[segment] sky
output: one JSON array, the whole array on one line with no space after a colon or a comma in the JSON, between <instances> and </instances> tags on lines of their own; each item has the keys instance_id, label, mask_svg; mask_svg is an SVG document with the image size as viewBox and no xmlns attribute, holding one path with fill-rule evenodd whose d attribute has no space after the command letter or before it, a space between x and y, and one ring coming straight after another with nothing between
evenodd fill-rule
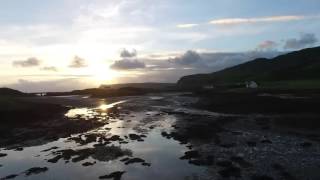
<instances>
[{"instance_id":1,"label":"sky","mask_svg":"<svg viewBox=\"0 0 320 180\"><path fill-rule=\"evenodd\" d=\"M284 53L309 47L319 46L320 30L320 0L270 0L266 1L256 0L163 0L159 1L151 0L26 0L0 0L0 86L13 88L26 92L59 91L97 87L101 84L108 84L134 82L175 82L182 76L197 73L206 73L216 71L260 57L271 58Z\"/></svg>"}]
</instances>

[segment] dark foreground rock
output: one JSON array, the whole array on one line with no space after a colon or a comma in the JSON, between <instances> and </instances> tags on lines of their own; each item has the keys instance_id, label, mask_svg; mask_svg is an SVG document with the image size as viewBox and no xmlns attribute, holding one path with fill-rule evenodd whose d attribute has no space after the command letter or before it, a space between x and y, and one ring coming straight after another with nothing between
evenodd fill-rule
<instances>
[{"instance_id":1,"label":"dark foreground rock","mask_svg":"<svg viewBox=\"0 0 320 180\"><path fill-rule=\"evenodd\" d=\"M94 162L86 162L81 165L84 166L85 166L85 167L94 165L95 164L96 164L95 160Z\"/></svg>"},{"instance_id":2,"label":"dark foreground rock","mask_svg":"<svg viewBox=\"0 0 320 180\"><path fill-rule=\"evenodd\" d=\"M140 158L131 158L133 159L129 159L124 163L127 165L137 163L145 163L145 160L144 160Z\"/></svg>"},{"instance_id":3,"label":"dark foreground rock","mask_svg":"<svg viewBox=\"0 0 320 180\"><path fill-rule=\"evenodd\" d=\"M298 179L316 179L320 178L320 173L317 169L320 162L319 153L320 143L319 124L320 115L314 107L310 107L320 102L316 97L312 99L313 96L319 96L309 94L310 99L300 98L287 99L282 97L274 97L274 95L256 99L254 98L260 94L245 95L237 99L241 94L232 95L218 94L206 96L199 96L200 100L196 106L198 113L192 113L195 111L186 111L166 110L167 114L176 116L176 122L172 125L173 129L161 133L163 137L176 140L191 150L181 154L181 159L198 166L206 166L212 173L213 179L227 178L228 179L267 179L287 179L291 180ZM214 111L209 113L202 109ZM220 114L215 112L222 112L228 114ZM305 106L298 110L298 106ZM282 162L280 166L278 162Z\"/></svg>"},{"instance_id":4,"label":"dark foreground rock","mask_svg":"<svg viewBox=\"0 0 320 180\"><path fill-rule=\"evenodd\" d=\"M117 171L115 172L114 172L110 174L98 177L100 178L98 179L107 179L120 180L122 176L125 172L126 171Z\"/></svg>"},{"instance_id":5,"label":"dark foreground rock","mask_svg":"<svg viewBox=\"0 0 320 180\"><path fill-rule=\"evenodd\" d=\"M41 173L48 171L48 168L46 167L35 167L31 168L26 171L25 170L25 175L28 176Z\"/></svg>"},{"instance_id":6,"label":"dark foreground rock","mask_svg":"<svg viewBox=\"0 0 320 180\"><path fill-rule=\"evenodd\" d=\"M14 179L15 178L19 175L16 174L12 174L5 177L1 178L0 179L1 180Z\"/></svg>"},{"instance_id":7,"label":"dark foreground rock","mask_svg":"<svg viewBox=\"0 0 320 180\"><path fill-rule=\"evenodd\" d=\"M47 161L51 163L55 163L59 161L61 159L65 160L67 162L70 160L75 163L79 162L86 159L90 157L96 160L101 161L108 161L116 159L120 157L127 156L131 156L132 152L130 150L124 149L119 148L121 147L115 146L95 146L97 147L80 149L75 150L71 149L67 149L55 151L52 154L55 156ZM87 163L86 163L86 165L91 165Z\"/></svg>"},{"instance_id":8,"label":"dark foreground rock","mask_svg":"<svg viewBox=\"0 0 320 180\"><path fill-rule=\"evenodd\" d=\"M0 158L3 157L7 156L8 155L4 153L0 153Z\"/></svg>"}]
</instances>

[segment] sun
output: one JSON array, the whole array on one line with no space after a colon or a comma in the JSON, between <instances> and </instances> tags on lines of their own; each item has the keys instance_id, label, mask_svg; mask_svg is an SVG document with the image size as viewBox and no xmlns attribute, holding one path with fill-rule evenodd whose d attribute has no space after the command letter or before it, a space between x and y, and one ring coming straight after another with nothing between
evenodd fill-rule
<instances>
[{"instance_id":1,"label":"sun","mask_svg":"<svg viewBox=\"0 0 320 180\"><path fill-rule=\"evenodd\" d=\"M118 72L108 68L108 67L96 65L90 69L90 73L91 73L94 80L95 81L100 84L111 84L116 82L115 78L119 76L119 74Z\"/></svg>"}]
</instances>

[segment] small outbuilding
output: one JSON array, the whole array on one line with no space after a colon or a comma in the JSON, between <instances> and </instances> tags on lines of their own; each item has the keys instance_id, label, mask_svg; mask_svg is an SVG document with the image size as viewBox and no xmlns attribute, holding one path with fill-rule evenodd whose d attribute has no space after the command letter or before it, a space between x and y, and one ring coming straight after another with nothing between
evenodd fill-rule
<instances>
[{"instance_id":1,"label":"small outbuilding","mask_svg":"<svg viewBox=\"0 0 320 180\"><path fill-rule=\"evenodd\" d=\"M244 84L246 84L246 88L258 88L258 84L254 81L248 81Z\"/></svg>"}]
</instances>

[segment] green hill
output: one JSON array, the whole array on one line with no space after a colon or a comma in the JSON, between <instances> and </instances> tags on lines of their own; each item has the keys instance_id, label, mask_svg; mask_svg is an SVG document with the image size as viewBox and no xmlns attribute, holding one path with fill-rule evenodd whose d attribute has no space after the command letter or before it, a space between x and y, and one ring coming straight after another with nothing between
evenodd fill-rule
<instances>
[{"instance_id":1,"label":"green hill","mask_svg":"<svg viewBox=\"0 0 320 180\"><path fill-rule=\"evenodd\" d=\"M320 47L315 47L293 52L270 59L261 58L216 72L208 74L200 74L185 76L178 81L178 86L193 88L209 84L214 85L242 83L246 81L255 81L262 84L273 86L277 84L290 84L294 86L303 85L320 85Z\"/></svg>"}]
</instances>

